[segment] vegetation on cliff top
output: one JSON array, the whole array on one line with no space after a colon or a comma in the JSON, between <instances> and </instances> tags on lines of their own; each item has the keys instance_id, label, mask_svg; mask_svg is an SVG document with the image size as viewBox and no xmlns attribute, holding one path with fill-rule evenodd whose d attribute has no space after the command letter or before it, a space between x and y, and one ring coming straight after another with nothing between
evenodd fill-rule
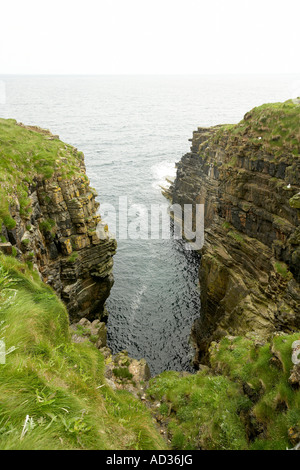
<instances>
[{"instance_id":1,"label":"vegetation on cliff top","mask_svg":"<svg viewBox=\"0 0 300 470\"><path fill-rule=\"evenodd\" d=\"M148 390L148 395L161 403L160 409L161 419L166 421L172 440L172 447L176 449L267 449L265 450L291 448L300 441L300 390L292 387L288 380L293 365L291 360L292 342L299 339L299 333L292 335L275 336L271 342L263 345L253 340L240 337L226 337L219 343L213 343L210 350L211 368L204 368L195 375L182 376L176 372L166 372L153 379Z\"/></svg>"},{"instance_id":2,"label":"vegetation on cliff top","mask_svg":"<svg viewBox=\"0 0 300 470\"><path fill-rule=\"evenodd\" d=\"M248 112L240 123L236 125L225 125L220 128L215 137L215 141L218 141L221 137L226 135L229 139L228 146L233 145L237 137L241 144L251 144L266 153L271 155L275 158L284 157L293 160L293 156L299 156L300 152L300 104L295 100L289 100L284 102L265 104L255 108ZM236 151L236 144L233 149Z\"/></svg>"},{"instance_id":3,"label":"vegetation on cliff top","mask_svg":"<svg viewBox=\"0 0 300 470\"><path fill-rule=\"evenodd\" d=\"M125 391L114 391L106 384L104 376L104 359L101 353L90 343L73 344L70 339L68 316L64 306L51 289L40 281L38 275L14 259L0 255L0 339L5 341L7 355L5 364L0 364L0 449L14 449L161 449L166 447L154 425L151 417L144 404Z\"/></svg>"},{"instance_id":4,"label":"vegetation on cliff top","mask_svg":"<svg viewBox=\"0 0 300 470\"><path fill-rule=\"evenodd\" d=\"M45 179L51 178L55 171L59 172L62 178L69 177L77 173L83 160L83 154L73 147L64 143L57 137L52 135L49 131L41 129L37 127L26 127L19 124L13 119L6 120L0 118L0 231L2 222L9 229L13 229L15 225L15 221L11 218L9 210L9 205L15 203L15 198L18 199L20 206L20 215L25 217L29 214L31 209L28 197L28 187L38 175ZM87 178L83 172L81 177Z\"/></svg>"}]
</instances>

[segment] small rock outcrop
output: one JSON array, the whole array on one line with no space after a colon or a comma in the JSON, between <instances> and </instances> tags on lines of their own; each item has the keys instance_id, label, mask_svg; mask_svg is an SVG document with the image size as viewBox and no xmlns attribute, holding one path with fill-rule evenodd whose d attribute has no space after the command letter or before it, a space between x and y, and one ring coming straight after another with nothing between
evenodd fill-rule
<instances>
[{"instance_id":1,"label":"small rock outcrop","mask_svg":"<svg viewBox=\"0 0 300 470\"><path fill-rule=\"evenodd\" d=\"M105 362L105 375L107 383L115 390L126 390L132 393L137 397L145 401L145 391L151 376L150 369L145 359L136 360L128 356L128 352L125 350L113 355L111 350L107 345L107 331L105 323L101 322L97 319L91 322L87 318L83 318L78 322L70 324L71 339L73 343L83 343L90 342L103 354Z\"/></svg>"},{"instance_id":2,"label":"small rock outcrop","mask_svg":"<svg viewBox=\"0 0 300 470\"><path fill-rule=\"evenodd\" d=\"M227 335L243 335L251 331L264 338L274 331L292 332L300 329L300 218L299 201L300 179L300 107L291 101L269 105L265 105L246 114L243 121L237 125L200 128L193 134L191 152L183 156L177 167L177 177L167 194L175 204L204 204L205 218L205 239L199 272L201 295L201 318L194 324L193 334L198 350L197 363L205 360L210 343Z\"/></svg>"},{"instance_id":3,"label":"small rock outcrop","mask_svg":"<svg viewBox=\"0 0 300 470\"><path fill-rule=\"evenodd\" d=\"M106 354L106 363L105 376L112 388L120 390L126 390L132 393L137 397L143 400L145 399L145 391L151 376L150 369L145 359L141 359L139 360L129 357L128 352L125 350L114 355L110 354Z\"/></svg>"},{"instance_id":4,"label":"small rock outcrop","mask_svg":"<svg viewBox=\"0 0 300 470\"><path fill-rule=\"evenodd\" d=\"M106 348L107 344L107 332L105 323L101 322L97 319L91 322L87 318L83 318L77 323L72 323L70 327L71 331L71 336L72 342L77 343L81 343L89 341L95 345L97 349L101 349Z\"/></svg>"},{"instance_id":5,"label":"small rock outcrop","mask_svg":"<svg viewBox=\"0 0 300 470\"><path fill-rule=\"evenodd\" d=\"M294 388L299 389L300 389L300 340L293 342L292 349L292 360L294 365L289 378L289 382Z\"/></svg>"}]
</instances>

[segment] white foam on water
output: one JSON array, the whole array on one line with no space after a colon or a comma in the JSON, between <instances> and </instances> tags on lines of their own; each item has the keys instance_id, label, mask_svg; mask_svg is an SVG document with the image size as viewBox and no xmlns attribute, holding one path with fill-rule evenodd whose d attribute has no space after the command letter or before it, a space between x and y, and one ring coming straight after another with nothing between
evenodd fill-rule
<instances>
[{"instance_id":1,"label":"white foam on water","mask_svg":"<svg viewBox=\"0 0 300 470\"><path fill-rule=\"evenodd\" d=\"M161 190L161 186L168 188L170 185L169 181L167 181L167 179L174 180L176 176L176 170L175 163L173 162L167 161L163 161L156 164L151 167L152 174L155 181L151 184L153 188Z\"/></svg>"},{"instance_id":2,"label":"white foam on water","mask_svg":"<svg viewBox=\"0 0 300 470\"><path fill-rule=\"evenodd\" d=\"M136 293L131 303L131 311L133 314L133 319L135 312L139 309L141 302L142 298L144 294L147 290L148 289L147 285L143 284L141 288Z\"/></svg>"}]
</instances>

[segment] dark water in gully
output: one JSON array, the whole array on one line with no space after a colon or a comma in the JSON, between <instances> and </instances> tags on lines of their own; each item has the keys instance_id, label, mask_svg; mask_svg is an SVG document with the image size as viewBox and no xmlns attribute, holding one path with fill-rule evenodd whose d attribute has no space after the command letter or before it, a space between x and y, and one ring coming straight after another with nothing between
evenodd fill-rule
<instances>
[{"instance_id":1,"label":"dark water in gully","mask_svg":"<svg viewBox=\"0 0 300 470\"><path fill-rule=\"evenodd\" d=\"M99 194L99 201L117 206L119 196L127 196L129 206L134 203L147 205L167 203L159 190L166 177L175 175L174 163L189 150L189 139L197 126L207 126L223 123L235 123L241 120L245 112L265 102L280 101L291 98L298 76L281 76L275 77L259 76L90 76L51 77L43 76L0 76L6 88L6 104L0 103L0 116L47 128L84 152L88 176ZM107 304L110 315L108 324L109 344L114 352L127 348L131 356L138 358L145 357L154 374L168 369L181 370L190 370L190 363L193 352L189 343L189 335L193 321L200 315L199 288L197 276L198 260L192 253L186 252L179 242L172 240L120 240L114 266L115 283Z\"/></svg>"}]
</instances>

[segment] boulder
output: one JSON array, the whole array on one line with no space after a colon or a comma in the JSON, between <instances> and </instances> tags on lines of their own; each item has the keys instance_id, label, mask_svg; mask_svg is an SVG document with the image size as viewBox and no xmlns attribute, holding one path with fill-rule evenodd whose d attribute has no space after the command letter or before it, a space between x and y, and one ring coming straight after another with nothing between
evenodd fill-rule
<instances>
[{"instance_id":1,"label":"boulder","mask_svg":"<svg viewBox=\"0 0 300 470\"><path fill-rule=\"evenodd\" d=\"M151 375L150 369L145 359L137 360L135 359L134 358L128 368L130 373L133 375L133 380L136 382L145 382L151 379Z\"/></svg>"}]
</instances>

